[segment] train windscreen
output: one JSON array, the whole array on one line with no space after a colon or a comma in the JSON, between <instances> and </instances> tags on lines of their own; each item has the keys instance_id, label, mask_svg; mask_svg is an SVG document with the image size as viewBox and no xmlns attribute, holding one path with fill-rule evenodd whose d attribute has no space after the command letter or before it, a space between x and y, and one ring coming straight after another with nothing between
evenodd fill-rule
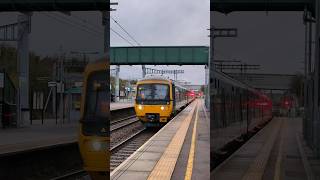
<instances>
[{"instance_id":1,"label":"train windscreen","mask_svg":"<svg viewBox=\"0 0 320 180\"><path fill-rule=\"evenodd\" d=\"M153 103L160 104L168 104L166 103L170 101L169 85L165 84L139 84L137 88L137 95L136 100L138 104L155 104Z\"/></svg>"},{"instance_id":2,"label":"train windscreen","mask_svg":"<svg viewBox=\"0 0 320 180\"><path fill-rule=\"evenodd\" d=\"M83 130L85 134L90 135L102 135L100 136L108 135L109 131L108 129L109 124L108 109L108 88L109 88L107 80L107 71L98 71L100 72L95 72L91 74L88 78L87 83L86 97L84 114L83 123Z\"/></svg>"}]
</instances>

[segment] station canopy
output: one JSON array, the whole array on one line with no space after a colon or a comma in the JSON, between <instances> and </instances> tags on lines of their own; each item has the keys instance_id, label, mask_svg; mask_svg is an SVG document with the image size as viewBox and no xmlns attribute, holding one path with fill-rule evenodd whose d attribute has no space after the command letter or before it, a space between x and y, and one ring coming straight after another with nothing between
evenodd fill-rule
<instances>
[{"instance_id":1,"label":"station canopy","mask_svg":"<svg viewBox=\"0 0 320 180\"><path fill-rule=\"evenodd\" d=\"M219 12L227 14L228 13L235 11L304 11L305 7L306 9L314 14L315 10L315 4L316 0L211 0L210 6L210 10Z\"/></svg>"},{"instance_id":2,"label":"station canopy","mask_svg":"<svg viewBox=\"0 0 320 180\"><path fill-rule=\"evenodd\" d=\"M110 61L111 65L204 65L208 64L209 56L209 47L203 46L141 46L137 47L110 47Z\"/></svg>"},{"instance_id":3,"label":"station canopy","mask_svg":"<svg viewBox=\"0 0 320 180\"><path fill-rule=\"evenodd\" d=\"M110 5L109 0L0 0L0 11L54 11L83 11L110 10Z\"/></svg>"}]
</instances>

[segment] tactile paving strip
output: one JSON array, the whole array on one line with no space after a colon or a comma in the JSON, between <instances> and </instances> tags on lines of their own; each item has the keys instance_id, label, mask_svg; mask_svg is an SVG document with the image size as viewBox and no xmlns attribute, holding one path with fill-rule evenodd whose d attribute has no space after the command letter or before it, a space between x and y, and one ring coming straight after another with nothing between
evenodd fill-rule
<instances>
[{"instance_id":1,"label":"tactile paving strip","mask_svg":"<svg viewBox=\"0 0 320 180\"><path fill-rule=\"evenodd\" d=\"M186 134L193 116L195 110L198 105L199 104L196 104L188 115L175 135L168 146L148 178L148 180L167 180L171 179L172 174L174 170L175 166L181 150Z\"/></svg>"}]
</instances>

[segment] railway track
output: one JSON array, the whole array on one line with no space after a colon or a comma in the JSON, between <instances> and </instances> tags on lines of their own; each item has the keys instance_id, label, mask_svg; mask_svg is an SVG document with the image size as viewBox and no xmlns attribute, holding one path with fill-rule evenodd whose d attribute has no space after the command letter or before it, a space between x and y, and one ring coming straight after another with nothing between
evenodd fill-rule
<instances>
[{"instance_id":1,"label":"railway track","mask_svg":"<svg viewBox=\"0 0 320 180\"><path fill-rule=\"evenodd\" d=\"M112 171L123 162L140 147L148 140L158 131L154 130L141 129L141 130L133 134L121 142L111 147L110 152L111 150L110 169Z\"/></svg>"},{"instance_id":2,"label":"railway track","mask_svg":"<svg viewBox=\"0 0 320 180\"><path fill-rule=\"evenodd\" d=\"M130 116L125 118L113 121L110 122L111 128L110 126L110 131L116 131L131 125L139 121L135 118L137 116ZM75 171L61 175L51 179L52 180L86 180L87 175L86 171L82 170L75 170Z\"/></svg>"},{"instance_id":3,"label":"railway track","mask_svg":"<svg viewBox=\"0 0 320 180\"><path fill-rule=\"evenodd\" d=\"M119 142L119 141L116 143L112 143L111 148L110 150L112 154L111 156L110 165L111 171L115 168L131 155L133 153L151 137L154 133L150 134L145 128L142 128ZM78 170L73 172L72 172L50 179L53 180L87 180L91 179L87 176L87 173L83 170ZM126 129L129 125L134 123L130 122L126 122L124 126L123 123L120 128L117 124L117 128L113 131L120 131L122 127L123 128Z\"/></svg>"},{"instance_id":4,"label":"railway track","mask_svg":"<svg viewBox=\"0 0 320 180\"><path fill-rule=\"evenodd\" d=\"M0 179L32 179L36 180L45 179L50 179L54 177L62 174L66 174L71 172L75 169L81 169L82 167L81 157L79 151L77 142L72 143L64 144L32 149L27 151L21 151L14 153L0 156L0 167L1 171L0 175Z\"/></svg>"},{"instance_id":5,"label":"railway track","mask_svg":"<svg viewBox=\"0 0 320 180\"><path fill-rule=\"evenodd\" d=\"M87 174L86 171L82 170L76 170L76 171L65 174L51 179L52 180L84 180L88 179L89 180L89 178L87 178Z\"/></svg>"},{"instance_id":6,"label":"railway track","mask_svg":"<svg viewBox=\"0 0 320 180\"><path fill-rule=\"evenodd\" d=\"M137 123L140 121L136 118L135 114L134 116L130 116L119 120L113 121L110 122L111 128L110 126L110 131L112 132L120 129L131 125L132 124Z\"/></svg>"},{"instance_id":7,"label":"railway track","mask_svg":"<svg viewBox=\"0 0 320 180\"><path fill-rule=\"evenodd\" d=\"M120 119L115 120L110 122L111 142L111 147L110 151L111 153L110 166L110 170L113 170L123 162L140 147L156 133L160 129L146 129L135 116L136 115L133 115ZM83 170L76 170L78 171L71 172L52 179L53 180L85 180L89 179L86 172Z\"/></svg>"},{"instance_id":8,"label":"railway track","mask_svg":"<svg viewBox=\"0 0 320 180\"><path fill-rule=\"evenodd\" d=\"M135 115L131 115L133 116L129 116L121 119L113 120L111 120L110 125L113 125L124 121L128 119L136 117Z\"/></svg>"},{"instance_id":9,"label":"railway track","mask_svg":"<svg viewBox=\"0 0 320 180\"><path fill-rule=\"evenodd\" d=\"M154 134L145 128L139 120L138 120L136 116L131 116L124 118L110 122L111 139L110 150L111 151L110 168L111 171L119 165L138 149L142 145Z\"/></svg>"},{"instance_id":10,"label":"railway track","mask_svg":"<svg viewBox=\"0 0 320 180\"><path fill-rule=\"evenodd\" d=\"M115 123L119 122L123 123L124 121L128 121L122 125L118 128L114 128L114 124L112 125L111 130L111 149L110 170L112 171L123 162L140 147L156 133L159 129L146 129L139 121L135 116L135 120L128 118L122 119L124 120L115 121ZM178 114L182 111L177 111L179 112L176 114ZM181 109L182 110L186 107L186 106Z\"/></svg>"}]
</instances>

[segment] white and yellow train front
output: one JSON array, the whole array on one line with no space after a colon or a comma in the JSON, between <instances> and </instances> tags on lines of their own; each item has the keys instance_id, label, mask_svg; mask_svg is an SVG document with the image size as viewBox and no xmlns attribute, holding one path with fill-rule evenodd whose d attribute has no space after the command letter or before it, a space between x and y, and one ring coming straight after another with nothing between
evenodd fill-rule
<instances>
[{"instance_id":1,"label":"white and yellow train front","mask_svg":"<svg viewBox=\"0 0 320 180\"><path fill-rule=\"evenodd\" d=\"M184 88L175 84L172 80L161 78L147 78L137 82L137 86L135 104L135 108L136 116L147 126L158 126L167 123L172 117L175 113L190 102L192 98L188 98L188 91Z\"/></svg>"},{"instance_id":2,"label":"white and yellow train front","mask_svg":"<svg viewBox=\"0 0 320 180\"><path fill-rule=\"evenodd\" d=\"M148 80L143 80L138 82L137 85L135 108L136 115L142 122L147 124L148 126L157 125L168 122L168 121L172 114L174 106L173 105L172 87L172 83L168 80L154 79L150 79Z\"/></svg>"}]
</instances>

